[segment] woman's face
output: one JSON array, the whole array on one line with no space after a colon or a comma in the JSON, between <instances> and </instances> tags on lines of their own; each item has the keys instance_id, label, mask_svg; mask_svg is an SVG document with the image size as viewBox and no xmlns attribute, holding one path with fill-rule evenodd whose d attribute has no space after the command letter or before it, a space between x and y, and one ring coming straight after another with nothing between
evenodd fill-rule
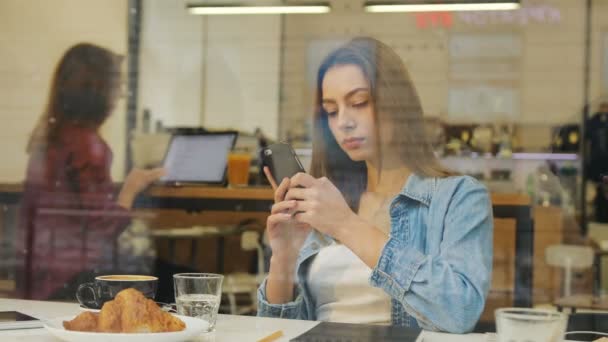
<instances>
[{"instance_id":1,"label":"woman's face","mask_svg":"<svg viewBox=\"0 0 608 342\"><path fill-rule=\"evenodd\" d=\"M376 141L374 113L369 83L359 67L351 64L334 66L327 71L322 83L322 106L328 118L329 127L334 137L342 149L353 161L374 161L376 153Z\"/></svg>"}]
</instances>

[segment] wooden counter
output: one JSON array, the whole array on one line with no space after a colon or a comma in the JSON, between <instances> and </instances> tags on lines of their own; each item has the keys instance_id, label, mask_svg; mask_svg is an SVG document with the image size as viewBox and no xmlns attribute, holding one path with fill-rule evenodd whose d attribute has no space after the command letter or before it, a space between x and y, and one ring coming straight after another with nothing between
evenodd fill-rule
<instances>
[{"instance_id":1,"label":"wooden counter","mask_svg":"<svg viewBox=\"0 0 608 342\"><path fill-rule=\"evenodd\" d=\"M0 183L0 193L21 193L23 189L23 184L21 183Z\"/></svg>"},{"instance_id":2,"label":"wooden counter","mask_svg":"<svg viewBox=\"0 0 608 342\"><path fill-rule=\"evenodd\" d=\"M194 186L182 186L178 187L172 186L160 186L156 185L151 187L145 192L145 196L160 197L196 198L227 199L265 200L273 200L273 190L269 187L238 187L234 188L230 187L216 187Z\"/></svg>"},{"instance_id":3,"label":"wooden counter","mask_svg":"<svg viewBox=\"0 0 608 342\"><path fill-rule=\"evenodd\" d=\"M174 186L152 185L145 193L146 196L161 197L170 197L211 198L234 199L246 199L273 200L273 191L269 186L243 187L235 187L237 188L214 186ZM491 196L493 205L526 205L530 204L530 199L527 195L519 194L513 194L493 193ZM23 183L0 183L0 194L20 195L23 189ZM120 184L115 184L119 188Z\"/></svg>"},{"instance_id":4,"label":"wooden counter","mask_svg":"<svg viewBox=\"0 0 608 342\"><path fill-rule=\"evenodd\" d=\"M491 196L492 205L495 206L501 205L504 206L523 206L531 204L531 198L527 195L521 194L497 193L492 193Z\"/></svg>"}]
</instances>

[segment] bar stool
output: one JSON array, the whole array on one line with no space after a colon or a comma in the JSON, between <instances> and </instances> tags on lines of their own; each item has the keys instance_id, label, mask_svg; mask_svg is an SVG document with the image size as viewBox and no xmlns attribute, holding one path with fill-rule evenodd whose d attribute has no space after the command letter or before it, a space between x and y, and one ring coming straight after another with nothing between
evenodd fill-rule
<instances>
[{"instance_id":1,"label":"bar stool","mask_svg":"<svg viewBox=\"0 0 608 342\"><path fill-rule=\"evenodd\" d=\"M586 246L557 244L546 248L545 257L547 264L556 267L560 267L564 269L563 293L563 297L556 299L554 303L560 312L564 307L571 307L573 314L577 308L592 308L588 306L594 304L594 297L591 295L572 295L572 270L582 270L591 269L594 262L594 251L592 247Z\"/></svg>"}]
</instances>

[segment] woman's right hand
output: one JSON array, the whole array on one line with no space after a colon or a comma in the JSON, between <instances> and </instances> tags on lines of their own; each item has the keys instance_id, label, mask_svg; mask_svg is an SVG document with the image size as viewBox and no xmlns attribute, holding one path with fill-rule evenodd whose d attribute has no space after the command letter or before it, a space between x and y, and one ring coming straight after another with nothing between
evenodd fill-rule
<instances>
[{"instance_id":1,"label":"woman's right hand","mask_svg":"<svg viewBox=\"0 0 608 342\"><path fill-rule=\"evenodd\" d=\"M307 224L297 223L293 216L297 200L285 201L285 196L290 187L290 182L289 178L284 178L278 186L269 170L265 166L264 171L274 190L274 199L275 203L272 207L270 216L268 217L266 230L273 257L273 261L290 264L295 262L302 246L311 231L311 227Z\"/></svg>"},{"instance_id":2,"label":"woman's right hand","mask_svg":"<svg viewBox=\"0 0 608 342\"><path fill-rule=\"evenodd\" d=\"M123 186L118 196L118 204L127 209L131 209L134 200L137 195L152 183L164 176L166 172L164 168L146 169L133 168L125 179Z\"/></svg>"}]
</instances>

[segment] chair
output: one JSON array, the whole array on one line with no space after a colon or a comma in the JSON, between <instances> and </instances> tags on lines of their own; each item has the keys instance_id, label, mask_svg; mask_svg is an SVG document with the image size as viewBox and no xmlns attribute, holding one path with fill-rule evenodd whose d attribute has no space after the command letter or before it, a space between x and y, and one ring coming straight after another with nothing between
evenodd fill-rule
<instances>
[{"instance_id":1,"label":"chair","mask_svg":"<svg viewBox=\"0 0 608 342\"><path fill-rule=\"evenodd\" d=\"M563 296L566 297L571 296L572 270L584 270L592 267L594 260L594 252L592 248L588 246L568 245L560 244L547 247L545 254L546 263L552 266L564 268L564 285Z\"/></svg>"},{"instance_id":2,"label":"chair","mask_svg":"<svg viewBox=\"0 0 608 342\"><path fill-rule=\"evenodd\" d=\"M572 291L571 287L573 270L583 270L592 268L595 258L595 253L592 247L587 246L569 245L552 245L546 249L546 260L549 265L564 268L565 272L564 277L564 286L563 297L556 299L554 304L560 312L566 307L571 309L571 313L575 313L577 309L599 310L604 311L608 310L608 299L595 296L591 294L584 294L572 295Z\"/></svg>"},{"instance_id":3,"label":"chair","mask_svg":"<svg viewBox=\"0 0 608 342\"><path fill-rule=\"evenodd\" d=\"M246 251L256 251L257 255L257 275L241 272L230 274L225 276L224 283L222 287L223 294L227 296L229 303L229 308L230 314L240 314L249 313L257 310L257 289L265 277L265 270L264 251L260 239L260 234L256 231L249 230L242 233L241 238L241 248ZM251 303L252 304L240 307L237 304L237 294L244 294L249 296Z\"/></svg>"}]
</instances>

